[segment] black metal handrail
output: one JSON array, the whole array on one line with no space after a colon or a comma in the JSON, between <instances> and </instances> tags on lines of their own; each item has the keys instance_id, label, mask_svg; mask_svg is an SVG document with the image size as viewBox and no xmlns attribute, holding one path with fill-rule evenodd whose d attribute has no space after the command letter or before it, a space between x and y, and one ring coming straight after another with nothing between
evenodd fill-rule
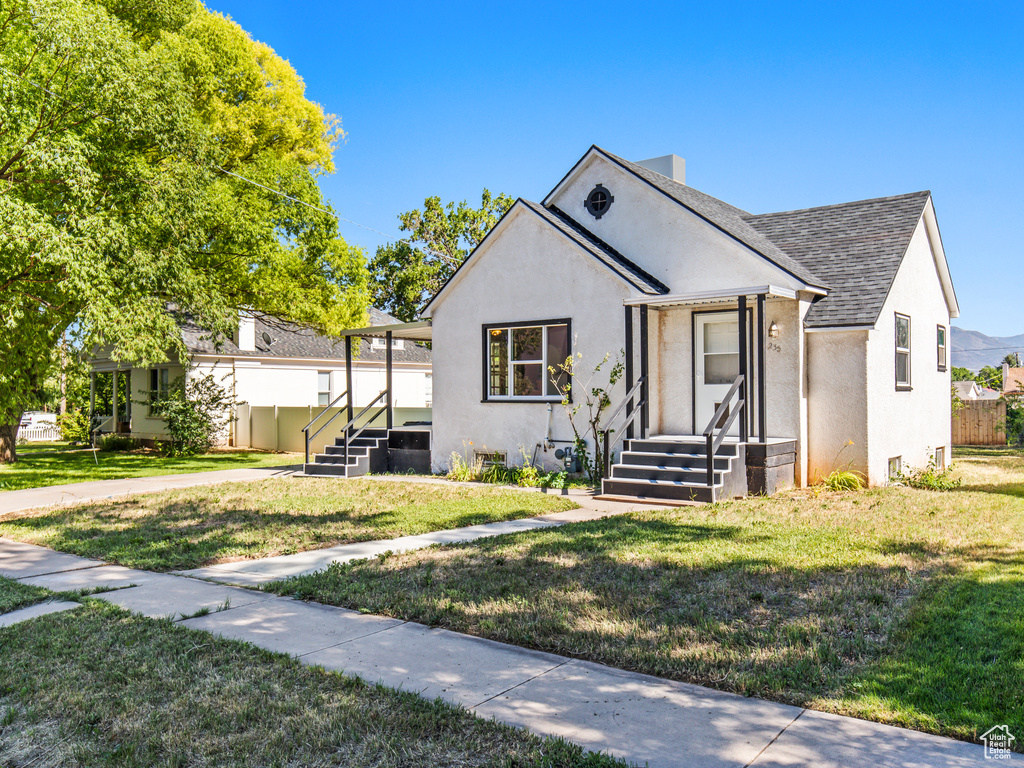
<instances>
[{"instance_id":1,"label":"black metal handrail","mask_svg":"<svg viewBox=\"0 0 1024 768\"><path fill-rule=\"evenodd\" d=\"M642 408L646 403L646 399L642 398L633 404L631 398L642 388L646 381L646 377L640 377L608 418L606 422L607 426L602 430L603 438L603 477L608 477L610 470L610 435L628 425L642 412ZM629 407L621 424L616 424L616 420L628 403Z\"/></svg>"},{"instance_id":2,"label":"black metal handrail","mask_svg":"<svg viewBox=\"0 0 1024 768\"><path fill-rule=\"evenodd\" d=\"M301 429L305 434L305 463L309 463L309 446L310 442L342 413L342 409L338 411L311 436L309 434L309 430L313 424L331 409L340 400L348 396L348 389L332 401L305 426Z\"/></svg>"},{"instance_id":3,"label":"black metal handrail","mask_svg":"<svg viewBox=\"0 0 1024 768\"><path fill-rule=\"evenodd\" d=\"M736 395L743 383L745 377L741 374L735 380L720 404L703 432L706 441L707 457L707 485L711 488L714 484L714 457L726 434L738 416L745 408L745 400L737 399L736 405L720 429L716 438L715 434L716 426L728 410L730 403Z\"/></svg>"},{"instance_id":4,"label":"black metal handrail","mask_svg":"<svg viewBox=\"0 0 1024 768\"><path fill-rule=\"evenodd\" d=\"M368 419L364 425L354 432L351 431L352 426L378 402L384 397L389 395L389 389L385 388L343 427L344 448L343 459L346 466L348 465L349 445L351 440L358 438L361 433L382 413L386 411L388 407L387 403L379 409Z\"/></svg>"}]
</instances>

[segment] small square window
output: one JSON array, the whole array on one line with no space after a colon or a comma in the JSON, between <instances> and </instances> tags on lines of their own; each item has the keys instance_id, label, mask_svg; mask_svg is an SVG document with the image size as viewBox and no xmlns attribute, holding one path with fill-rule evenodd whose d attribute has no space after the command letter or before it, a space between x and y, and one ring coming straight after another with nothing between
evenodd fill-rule
<instances>
[{"instance_id":1,"label":"small square window","mask_svg":"<svg viewBox=\"0 0 1024 768\"><path fill-rule=\"evenodd\" d=\"M505 451L495 451L491 452L474 450L474 464L485 467L497 464L505 467L507 455Z\"/></svg>"},{"instance_id":2,"label":"small square window","mask_svg":"<svg viewBox=\"0 0 1024 768\"><path fill-rule=\"evenodd\" d=\"M890 480L898 480L902 472L902 459L901 455L896 457L893 457L888 460L888 476Z\"/></svg>"}]
</instances>

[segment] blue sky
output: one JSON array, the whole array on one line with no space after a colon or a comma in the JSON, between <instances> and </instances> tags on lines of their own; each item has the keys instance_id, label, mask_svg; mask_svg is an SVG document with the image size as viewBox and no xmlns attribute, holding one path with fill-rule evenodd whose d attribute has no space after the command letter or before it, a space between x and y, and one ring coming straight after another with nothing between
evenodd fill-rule
<instances>
[{"instance_id":1,"label":"blue sky","mask_svg":"<svg viewBox=\"0 0 1024 768\"><path fill-rule=\"evenodd\" d=\"M307 95L341 118L348 138L336 151L336 173L321 184L339 215L390 237L342 222L343 236L371 251L399 235L397 215L436 193L444 200L478 199L482 188L539 201L592 143L633 160L675 152L687 160L687 183L752 213L783 210L931 189L961 308L957 325L997 336L1024 333L1024 14L1022 3L641 3L373 3L207 0L211 9L226 13L292 63L307 84Z\"/></svg>"}]
</instances>

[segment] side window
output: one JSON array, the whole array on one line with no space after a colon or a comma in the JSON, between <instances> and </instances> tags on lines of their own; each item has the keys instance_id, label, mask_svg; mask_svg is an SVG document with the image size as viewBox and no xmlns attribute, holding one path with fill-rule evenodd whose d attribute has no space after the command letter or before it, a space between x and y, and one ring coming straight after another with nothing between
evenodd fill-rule
<instances>
[{"instance_id":1,"label":"side window","mask_svg":"<svg viewBox=\"0 0 1024 768\"><path fill-rule=\"evenodd\" d=\"M911 385L911 334L910 317L896 313L895 318L895 381L897 389L910 389Z\"/></svg>"},{"instance_id":2,"label":"side window","mask_svg":"<svg viewBox=\"0 0 1024 768\"><path fill-rule=\"evenodd\" d=\"M329 405L331 398L330 394L331 374L329 371L319 371L317 375L318 381L318 406L325 406Z\"/></svg>"},{"instance_id":3,"label":"side window","mask_svg":"<svg viewBox=\"0 0 1024 768\"><path fill-rule=\"evenodd\" d=\"M939 325L937 327L937 366L938 370L943 372L947 370L947 345L946 338L947 330L945 326Z\"/></svg>"},{"instance_id":4,"label":"side window","mask_svg":"<svg viewBox=\"0 0 1024 768\"><path fill-rule=\"evenodd\" d=\"M569 377L560 369L570 354L570 332L568 320L525 324L484 326L484 348L485 372L484 401L534 400L551 401L560 399ZM553 367L556 375L550 374Z\"/></svg>"}]
</instances>

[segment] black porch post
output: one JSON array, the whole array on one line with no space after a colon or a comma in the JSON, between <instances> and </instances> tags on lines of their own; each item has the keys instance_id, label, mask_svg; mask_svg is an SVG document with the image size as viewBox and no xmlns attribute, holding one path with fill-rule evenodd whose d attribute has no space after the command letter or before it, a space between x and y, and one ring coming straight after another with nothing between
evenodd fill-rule
<instances>
[{"instance_id":1,"label":"black porch post","mask_svg":"<svg viewBox=\"0 0 1024 768\"><path fill-rule=\"evenodd\" d=\"M648 328L648 308L647 304L641 304L639 313L640 331L641 376L645 379L640 391L643 404L641 411L641 439L647 439L649 432L649 410L650 392L649 369Z\"/></svg>"},{"instance_id":2,"label":"black porch post","mask_svg":"<svg viewBox=\"0 0 1024 768\"><path fill-rule=\"evenodd\" d=\"M757 299L757 364L758 372L757 395L758 433L759 442L763 444L767 442L766 413L766 372L765 361L766 357L765 342L765 294L758 294Z\"/></svg>"},{"instance_id":3,"label":"black porch post","mask_svg":"<svg viewBox=\"0 0 1024 768\"><path fill-rule=\"evenodd\" d=\"M633 345L633 306L625 306L625 340L624 349L625 359L624 363L625 367L625 385L627 392L631 390L634 384L633 371L633 358L634 354ZM627 425L627 430L626 435L627 439L632 439L634 435L634 419L630 419ZM633 409L633 402L631 397L627 405L627 413L631 413Z\"/></svg>"},{"instance_id":4,"label":"black porch post","mask_svg":"<svg viewBox=\"0 0 1024 768\"><path fill-rule=\"evenodd\" d=\"M347 396L347 421L350 422L354 416L353 403L353 382L352 359L352 336L345 336L345 343L346 384Z\"/></svg>"},{"instance_id":5,"label":"black porch post","mask_svg":"<svg viewBox=\"0 0 1024 768\"><path fill-rule=\"evenodd\" d=\"M387 393L386 400L387 412L386 410L387 429L390 430L394 427L393 418L393 402L392 379L393 358L392 341L392 331L386 331L386 385Z\"/></svg>"},{"instance_id":6,"label":"black porch post","mask_svg":"<svg viewBox=\"0 0 1024 768\"><path fill-rule=\"evenodd\" d=\"M746 296L739 296L738 301L739 333L739 373L744 378L739 389L739 396L743 404L743 411L740 418L740 441L746 443L749 437L749 399L747 393L750 391L748 387L748 363L747 316L747 305Z\"/></svg>"}]
</instances>

